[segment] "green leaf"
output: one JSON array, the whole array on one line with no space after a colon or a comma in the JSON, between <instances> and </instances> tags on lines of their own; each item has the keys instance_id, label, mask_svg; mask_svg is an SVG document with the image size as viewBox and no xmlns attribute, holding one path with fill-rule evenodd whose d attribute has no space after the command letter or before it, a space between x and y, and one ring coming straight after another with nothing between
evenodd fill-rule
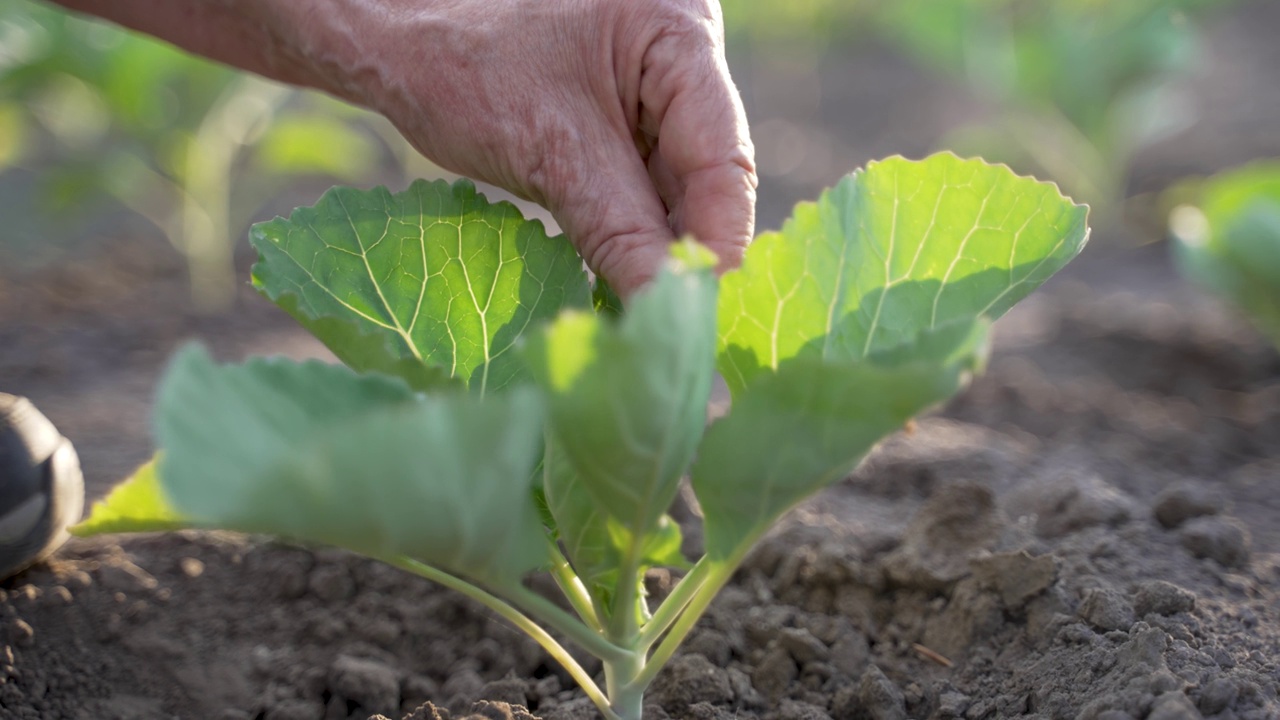
<instances>
[{"instance_id":1,"label":"green leaf","mask_svg":"<svg viewBox=\"0 0 1280 720\"><path fill-rule=\"evenodd\" d=\"M323 338L329 347L340 347L345 350L341 359L347 366L362 372L378 372L402 379L417 391L443 390L463 386L458 378L450 376L447 368L423 363L412 358L402 356L390 347L393 341L385 334L372 331L358 321L329 316L313 319L308 327L315 336ZM275 302L292 316L297 317L302 313L296 295L283 295Z\"/></svg>"},{"instance_id":2,"label":"green leaf","mask_svg":"<svg viewBox=\"0 0 1280 720\"><path fill-rule=\"evenodd\" d=\"M979 366L986 341L987 322L961 322L924 332L913 341L857 364L835 363L810 353L801 353L783 362L775 372L762 375L734 400L730 413L709 427L692 472L692 482L705 518L706 552L721 561L746 548L793 504L821 488L844 478L876 442L920 412L956 393L971 370Z\"/></svg>"},{"instance_id":3,"label":"green leaf","mask_svg":"<svg viewBox=\"0 0 1280 720\"><path fill-rule=\"evenodd\" d=\"M1184 274L1248 312L1258 327L1280 348L1280 161L1257 163L1226 172L1209 180L1202 190L1198 209L1185 206L1176 210L1171 221L1177 259Z\"/></svg>"},{"instance_id":4,"label":"green leaf","mask_svg":"<svg viewBox=\"0 0 1280 720\"><path fill-rule=\"evenodd\" d=\"M548 434L542 461L543 475L543 489L548 509L552 516L565 552L580 579L594 592L603 586L611 586L618 559L609 531L605 513L596 506L581 479L553 437Z\"/></svg>"},{"instance_id":5,"label":"green leaf","mask_svg":"<svg viewBox=\"0 0 1280 720\"><path fill-rule=\"evenodd\" d=\"M297 363L280 360L253 360L241 366L217 367L201 349L188 349L179 354L162 385L157 406L157 436L163 449L159 476L176 509L201 524L248 532L259 532L345 547L377 557L406 555L451 572L496 586L518 581L520 575L545 562L545 541L530 488L531 472L536 463L543 420L539 399L527 388L487 399L464 393L429 396L417 394L400 381L380 376L357 376L347 369L315 362Z\"/></svg>"},{"instance_id":6,"label":"green leaf","mask_svg":"<svg viewBox=\"0 0 1280 720\"><path fill-rule=\"evenodd\" d=\"M106 498L94 504L88 518L71 528L72 534L83 537L101 534L168 531L191 527L192 523L179 514L165 499L156 475L154 458L142 466L130 477L112 489Z\"/></svg>"},{"instance_id":7,"label":"green leaf","mask_svg":"<svg viewBox=\"0 0 1280 720\"><path fill-rule=\"evenodd\" d=\"M760 373L800 354L835 361L855 361L871 353L906 342L925 329L960 320L997 318L1080 252L1087 239L1086 208L1064 199L1054 186L1014 175L1008 168L943 153L918 162L895 158L868 165L822 195L818 203L801 203L781 232L762 234L748 250L742 267L723 276L719 312L720 353L717 363L735 397Z\"/></svg>"},{"instance_id":8,"label":"green leaf","mask_svg":"<svg viewBox=\"0 0 1280 720\"><path fill-rule=\"evenodd\" d=\"M597 276L592 287L592 298L593 306L597 314L614 318L620 317L625 309L621 299L602 276Z\"/></svg>"},{"instance_id":9,"label":"green leaf","mask_svg":"<svg viewBox=\"0 0 1280 720\"><path fill-rule=\"evenodd\" d=\"M585 561L573 555L584 535L593 554L601 547L600 516L610 518L629 535L630 554L638 553L673 500L681 476L689 465L702 434L713 375L715 332L715 285L711 257L696 254L675 259L648 288L636 295L619 322L584 313L568 313L531 340L526 355L537 380L548 393L554 447L561 449L569 468L548 476L547 494L560 531L570 542L571 560L580 565Z\"/></svg>"},{"instance_id":10,"label":"green leaf","mask_svg":"<svg viewBox=\"0 0 1280 720\"><path fill-rule=\"evenodd\" d=\"M645 569L652 567L664 567L685 570L691 569L692 565L682 551L683 535L679 524L669 515L664 514L659 520L655 529L646 537L642 552L642 575Z\"/></svg>"},{"instance_id":11,"label":"green leaf","mask_svg":"<svg viewBox=\"0 0 1280 720\"><path fill-rule=\"evenodd\" d=\"M589 290L580 257L563 236L548 238L540 222L527 220L509 203L488 203L468 180L454 183L417 181L406 191L393 195L384 188L362 191L344 188L329 190L314 207L296 209L288 220L280 218L254 227L250 238L260 257L253 271L254 286L289 312L355 370L386 370L408 363L441 369L482 394L511 385L526 372L513 349L520 334L566 307L589 307ZM353 324L365 335L385 338L381 344L361 344L350 332L334 330ZM325 324L326 317L348 325Z\"/></svg>"},{"instance_id":12,"label":"green leaf","mask_svg":"<svg viewBox=\"0 0 1280 720\"><path fill-rule=\"evenodd\" d=\"M1273 298L1280 300L1280 196L1274 200L1260 199L1252 204L1226 228L1224 233L1240 265L1248 269L1264 285L1268 287Z\"/></svg>"},{"instance_id":13,"label":"green leaf","mask_svg":"<svg viewBox=\"0 0 1280 720\"><path fill-rule=\"evenodd\" d=\"M961 320L923 330L908 342L892 347L878 350L867 357L867 361L885 368L892 368L911 365L929 365L936 368L955 367L964 372L976 374L984 371L989 350L987 339L991 321L981 318L973 321Z\"/></svg>"}]
</instances>

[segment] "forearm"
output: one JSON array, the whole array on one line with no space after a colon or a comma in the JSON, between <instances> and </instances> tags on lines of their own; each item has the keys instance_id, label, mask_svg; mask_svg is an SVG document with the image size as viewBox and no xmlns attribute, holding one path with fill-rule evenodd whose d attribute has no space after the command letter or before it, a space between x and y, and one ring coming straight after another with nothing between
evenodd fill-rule
<instances>
[{"instance_id":1,"label":"forearm","mask_svg":"<svg viewBox=\"0 0 1280 720\"><path fill-rule=\"evenodd\" d=\"M356 39L372 31L370 26L384 20L379 3L344 0L50 0L64 7L102 18L161 39L193 53L282 82L318 89L358 104L372 105L370 83L355 81L361 70L363 52Z\"/></svg>"}]
</instances>

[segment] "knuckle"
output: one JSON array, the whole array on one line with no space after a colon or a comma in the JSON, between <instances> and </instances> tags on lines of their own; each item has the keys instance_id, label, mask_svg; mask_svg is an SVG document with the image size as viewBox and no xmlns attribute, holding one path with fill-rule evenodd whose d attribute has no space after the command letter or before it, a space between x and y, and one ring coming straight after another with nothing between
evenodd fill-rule
<instances>
[{"instance_id":1,"label":"knuckle","mask_svg":"<svg viewBox=\"0 0 1280 720\"><path fill-rule=\"evenodd\" d=\"M705 4L683 2L664 18L662 37L668 38L686 48L718 44L718 26L715 15L707 10Z\"/></svg>"},{"instance_id":2,"label":"knuckle","mask_svg":"<svg viewBox=\"0 0 1280 720\"><path fill-rule=\"evenodd\" d=\"M559 120L543 120L536 123L518 147L518 152L523 156L524 176L530 197L541 204L553 206L562 204L568 199L580 193L587 174L582 153L586 141L580 129L570 123Z\"/></svg>"},{"instance_id":3,"label":"knuckle","mask_svg":"<svg viewBox=\"0 0 1280 720\"><path fill-rule=\"evenodd\" d=\"M648 240L648 234L639 228L623 228L612 231L600 226L596 233L584 239L583 255L588 265L594 272L608 274L626 262L626 258L631 255Z\"/></svg>"},{"instance_id":4,"label":"knuckle","mask_svg":"<svg viewBox=\"0 0 1280 720\"><path fill-rule=\"evenodd\" d=\"M723 24L717 3L700 0L663 0L658 2L638 3L626 0L638 15L636 19L652 33L651 46L670 46L685 53L694 48L720 45L723 34Z\"/></svg>"}]
</instances>

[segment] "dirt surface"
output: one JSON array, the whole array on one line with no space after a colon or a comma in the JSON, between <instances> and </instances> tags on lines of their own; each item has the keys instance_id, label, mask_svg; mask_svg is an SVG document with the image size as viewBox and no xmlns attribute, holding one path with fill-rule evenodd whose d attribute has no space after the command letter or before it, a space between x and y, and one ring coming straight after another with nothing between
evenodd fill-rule
<instances>
[{"instance_id":1,"label":"dirt surface","mask_svg":"<svg viewBox=\"0 0 1280 720\"><path fill-rule=\"evenodd\" d=\"M853 477L798 509L755 553L651 693L652 717L826 718L961 717L1280 718L1280 441L1280 356L1237 319L1177 282L1158 247L1098 252L1002 321L990 371L950 407L883 445ZM0 716L18 718L234 718L307 719L397 717L428 701L461 714L479 699L524 705L546 720L594 716L592 707L537 646L468 601L389 568L338 551L303 549L236 535L184 534L72 542L50 562L5 583L0 608ZM247 297L242 315L214 319L179 314L160 322L156 308L181 307L182 284L164 264L129 263L131 243L104 256L96 272L122 280L118 288L96 288L104 312L77 294L74 312L36 294L59 330L43 337L33 319L3 315L0 360L5 380L30 393L81 447L94 496L148 452L144 431L148 378L177 336L241 339L217 344L224 355L276 348L298 355L320 354L281 318ZM73 271L41 275L42 287L86 287Z\"/></svg>"},{"instance_id":2,"label":"dirt surface","mask_svg":"<svg viewBox=\"0 0 1280 720\"><path fill-rule=\"evenodd\" d=\"M1280 719L1280 354L1233 314L1179 281L1161 245L1152 230L1097 228L1093 244L1068 271L1001 321L989 370L961 398L886 443L849 479L800 507L757 549L650 693L648 717L816 720L919 718ZM91 720L321 720L479 716L556 719L596 717L593 707L536 645L473 603L419 579L345 553L231 535L183 534L72 541L49 562L0 584L0 718ZM151 453L147 420L151 393L164 360L182 340L198 337L227 360L258 352L325 358L323 349L245 287L233 312L207 317L190 310L179 260L162 241L133 236L101 239L60 265L18 272L0 247L0 390L26 394L77 444L92 500ZM896 60L845 78L837 62L823 68L824 97L836 97L818 115L784 121L832 137L869 138L856 147L833 143L822 156L849 167L892 151L920 154L945 129L937 119L966 104L953 90L863 114L856 134L832 120L891 78L924 96L939 85ZM1175 169L1205 171L1255 155L1280 153L1280 130L1255 132L1226 150L1219 129L1255 124L1280 95L1272 90L1143 159L1136 176L1152 182ZM1220 24L1226 59L1190 87L1221 106L1274 58L1275 7L1262 0ZM762 225L776 225L792 200L833 179L809 166L808 173L765 175ZM749 66L739 72L754 115L796 89Z\"/></svg>"}]
</instances>

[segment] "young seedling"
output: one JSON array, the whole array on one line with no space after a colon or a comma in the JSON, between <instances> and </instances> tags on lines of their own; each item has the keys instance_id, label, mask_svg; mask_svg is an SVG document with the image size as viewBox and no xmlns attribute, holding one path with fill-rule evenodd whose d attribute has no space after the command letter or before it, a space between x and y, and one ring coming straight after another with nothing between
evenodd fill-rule
<instances>
[{"instance_id":1,"label":"young seedling","mask_svg":"<svg viewBox=\"0 0 1280 720\"><path fill-rule=\"evenodd\" d=\"M1280 161L1272 160L1230 170L1208 180L1199 190L1195 204L1180 205L1172 213L1170 222L1176 256L1183 273L1209 290L1228 300L1246 312L1261 331L1280 349ZM1185 188L1175 188L1171 193L1185 193Z\"/></svg>"},{"instance_id":2,"label":"young seedling","mask_svg":"<svg viewBox=\"0 0 1280 720\"><path fill-rule=\"evenodd\" d=\"M761 535L796 502L845 476L879 439L953 394L983 362L989 323L1077 255L1086 240L1086 209L1063 198L1054 187L1016 176L1007 169L942 153L921 162L892 158L849 176L814 203L800 204L782 231L759 236L741 268L716 279L710 253L690 241L674 245L668 267L622 311L604 286L591 287L571 246L505 204L488 204L469 183L416 183L403 193L333 189L315 206L254 228L254 284L326 343L348 367L268 358L219 367L198 347L181 351L162 382L155 412L159 458L98 506L80 530L83 534L192 526L262 533L349 548L454 588L497 612L532 637L569 671L607 719L639 720L644 693ZM680 555L680 529L666 514L687 474L704 516L705 555L691 563ZM687 571L660 603L645 596L643 575L659 565ZM708 427L705 412L717 368L731 388L732 408ZM533 592L522 581L533 571L552 575L571 611ZM603 661L603 688L560 642L571 641Z\"/></svg>"}]
</instances>

